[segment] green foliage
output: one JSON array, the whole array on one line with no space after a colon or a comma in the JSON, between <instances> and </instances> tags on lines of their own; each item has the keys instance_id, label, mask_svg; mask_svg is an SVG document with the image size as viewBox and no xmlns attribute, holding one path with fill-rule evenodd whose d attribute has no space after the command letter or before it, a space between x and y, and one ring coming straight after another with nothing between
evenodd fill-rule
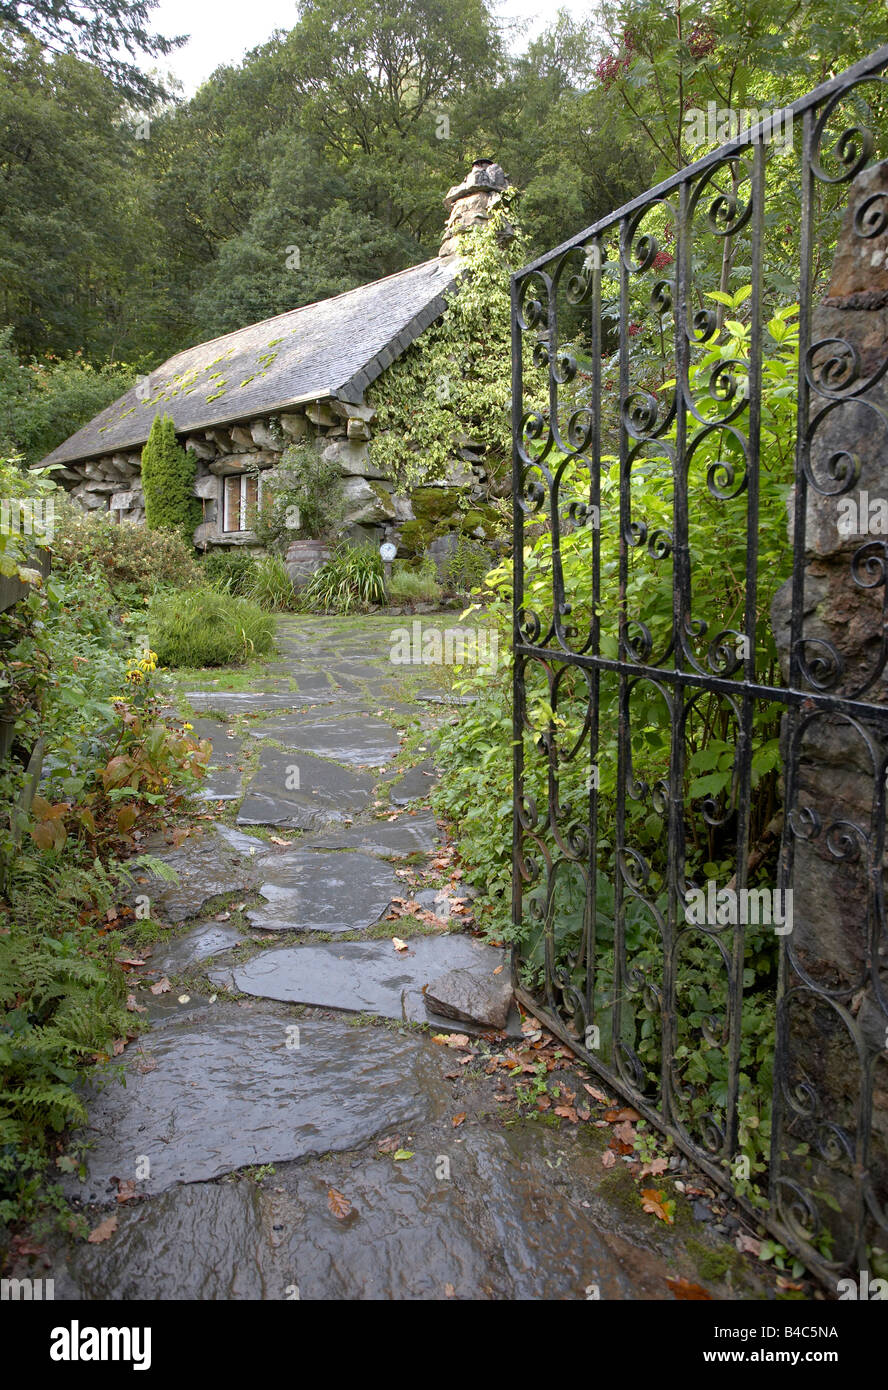
<instances>
[{"instance_id":1,"label":"green foliage","mask_svg":"<svg viewBox=\"0 0 888 1390\"><path fill-rule=\"evenodd\" d=\"M189 591L157 594L150 604L148 619L150 642L161 666L186 667L235 666L270 653L274 647L274 618L252 602L210 589L200 588Z\"/></svg>"},{"instance_id":2,"label":"green foliage","mask_svg":"<svg viewBox=\"0 0 888 1390\"><path fill-rule=\"evenodd\" d=\"M299 607L335 613L345 613L385 602L385 587L383 563L376 548L368 546L355 546L345 543L337 548L331 557L313 576L299 594Z\"/></svg>"},{"instance_id":3,"label":"green foliage","mask_svg":"<svg viewBox=\"0 0 888 1390\"><path fill-rule=\"evenodd\" d=\"M28 466L37 463L131 386L136 375L131 368L123 364L94 367L77 354L62 360L46 357L26 363L20 361L11 346L11 329L0 331L0 453L20 454Z\"/></svg>"},{"instance_id":4,"label":"green foliage","mask_svg":"<svg viewBox=\"0 0 888 1390\"><path fill-rule=\"evenodd\" d=\"M114 604L136 606L145 601L157 586L192 587L200 581L201 571L192 546L173 530L152 530L145 526L113 522L108 513L85 513L62 498L56 502L56 533L53 545L53 572L61 578L75 574L80 578L84 572L101 575L107 583Z\"/></svg>"},{"instance_id":5,"label":"green foliage","mask_svg":"<svg viewBox=\"0 0 888 1390\"><path fill-rule=\"evenodd\" d=\"M204 581L212 587L234 596L245 596L252 582L257 560L249 550L233 548L228 550L220 549L210 550L199 563Z\"/></svg>"},{"instance_id":6,"label":"green foliage","mask_svg":"<svg viewBox=\"0 0 888 1390\"><path fill-rule=\"evenodd\" d=\"M258 557L248 584L244 592L246 597L265 611L273 612L291 610L296 606L293 585L285 564L279 556L270 553Z\"/></svg>"},{"instance_id":7,"label":"green foliage","mask_svg":"<svg viewBox=\"0 0 888 1390\"><path fill-rule=\"evenodd\" d=\"M311 444L293 444L286 449L278 466L263 476L263 500L254 530L263 544L282 550L294 539L330 539L336 534L344 518L346 506L342 476L337 460L325 458L322 452Z\"/></svg>"},{"instance_id":8,"label":"green foliage","mask_svg":"<svg viewBox=\"0 0 888 1390\"><path fill-rule=\"evenodd\" d=\"M195 527L199 524L201 513L200 503L193 493L196 471L196 460L192 454L179 445L171 416L157 416L154 420L146 443L142 451L141 472L145 503L146 524L149 528L179 532L186 542L192 540Z\"/></svg>"},{"instance_id":9,"label":"green foliage","mask_svg":"<svg viewBox=\"0 0 888 1390\"><path fill-rule=\"evenodd\" d=\"M378 411L377 432L371 447L372 459L387 473L410 486L429 479L443 479L461 436L468 436L485 448L485 467L494 477L506 472L510 455L511 426L508 405L511 389L511 341L508 269L521 263L528 248L521 236L512 236L505 254L502 240L510 229L514 194L508 190L485 224L464 237L464 276L442 319L430 328L369 388L368 397Z\"/></svg>"},{"instance_id":10,"label":"green foliage","mask_svg":"<svg viewBox=\"0 0 888 1390\"><path fill-rule=\"evenodd\" d=\"M443 591L438 578L436 565L430 557L425 557L420 565L412 568L400 560L394 563L390 580L388 584L388 598L392 603L435 602L440 599Z\"/></svg>"},{"instance_id":11,"label":"green foliage","mask_svg":"<svg viewBox=\"0 0 888 1390\"><path fill-rule=\"evenodd\" d=\"M448 560L446 574L448 587L460 594L468 594L481 586L487 573L492 567L492 558L490 550L482 543L469 537L461 536L454 551Z\"/></svg>"}]
</instances>

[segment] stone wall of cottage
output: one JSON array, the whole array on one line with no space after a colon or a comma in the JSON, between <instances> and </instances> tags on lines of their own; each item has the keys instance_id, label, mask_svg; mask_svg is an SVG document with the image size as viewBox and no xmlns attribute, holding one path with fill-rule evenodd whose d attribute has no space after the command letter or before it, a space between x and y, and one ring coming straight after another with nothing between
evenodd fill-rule
<instances>
[{"instance_id":1,"label":"stone wall of cottage","mask_svg":"<svg viewBox=\"0 0 888 1390\"><path fill-rule=\"evenodd\" d=\"M195 455L197 470L195 491L203 506L203 518L195 533L195 544L201 551L213 547L256 546L253 533L223 531L223 486L226 477L275 468L290 444L309 442L338 463L346 500L345 534L352 540L393 541L401 556L410 558L428 550L443 564L462 534L489 541L496 529L488 492L488 479L483 460L483 446L466 436L455 441L452 465L443 479L414 489L409 495L400 494L373 460L371 445L375 415L373 408L329 399L235 424L204 429L180 437L180 442ZM141 449L107 455L62 470L59 476L75 502L85 510L109 510L118 522L141 524L145 522L144 497L141 485Z\"/></svg>"}]
</instances>

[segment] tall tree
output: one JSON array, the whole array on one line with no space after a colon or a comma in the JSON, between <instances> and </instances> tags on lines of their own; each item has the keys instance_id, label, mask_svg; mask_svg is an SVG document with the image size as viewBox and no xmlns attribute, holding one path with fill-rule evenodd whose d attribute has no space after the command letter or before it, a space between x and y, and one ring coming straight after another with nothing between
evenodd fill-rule
<instances>
[{"instance_id":1,"label":"tall tree","mask_svg":"<svg viewBox=\"0 0 888 1390\"><path fill-rule=\"evenodd\" d=\"M185 41L185 37L166 38L152 32L149 13L157 6L157 0L0 0L0 30L19 39L35 38L44 51L59 54L75 53L92 63L111 80L119 92L136 105L151 104L166 94L159 84L122 55L166 56Z\"/></svg>"}]
</instances>

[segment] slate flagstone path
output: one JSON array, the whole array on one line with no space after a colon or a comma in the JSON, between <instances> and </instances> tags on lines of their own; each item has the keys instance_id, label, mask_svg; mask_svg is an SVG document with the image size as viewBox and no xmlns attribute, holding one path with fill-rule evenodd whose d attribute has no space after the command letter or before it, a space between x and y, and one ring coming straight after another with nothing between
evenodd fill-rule
<instances>
[{"instance_id":1,"label":"slate flagstone path","mask_svg":"<svg viewBox=\"0 0 888 1390\"><path fill-rule=\"evenodd\" d=\"M93 1225L114 1212L118 1229L103 1243L73 1242L52 1252L57 1298L162 1299L663 1298L669 1272L693 1273L679 1247L635 1210L598 1195L604 1174L595 1128L552 1128L494 1105L489 1084L443 1041L453 1033L477 1039L492 1008L508 1009L508 955L460 930L459 901L434 886L412 898L406 875L444 842L428 800L434 780L434 724L452 716L446 702L429 690L429 674L388 661L394 619L287 619L280 620L279 651L250 691L209 672L201 690L183 692L199 733L213 741L212 771L201 803L216 814L175 847L150 847L178 871L175 884L154 878L135 886L150 898L152 917L177 930L156 944L144 972L128 977L151 1026L124 1050L126 1086L112 1078L87 1090L86 1177L70 1173L63 1182ZM423 729L407 766L397 757L411 719ZM418 914L386 920L396 899L416 901ZM120 1185L133 1181L138 1200L117 1205ZM515 1006L507 1014L506 1034L521 1037ZM331 1209L331 1189L344 1195L348 1214ZM474 1021L458 1022L464 1000L472 1002Z\"/></svg>"}]
</instances>

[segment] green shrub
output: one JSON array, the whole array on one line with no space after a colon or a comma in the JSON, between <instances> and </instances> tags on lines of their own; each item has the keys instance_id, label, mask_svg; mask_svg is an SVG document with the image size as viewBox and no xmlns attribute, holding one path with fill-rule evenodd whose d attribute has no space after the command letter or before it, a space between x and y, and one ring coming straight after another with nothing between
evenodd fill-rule
<instances>
[{"instance_id":1,"label":"green shrub","mask_svg":"<svg viewBox=\"0 0 888 1390\"><path fill-rule=\"evenodd\" d=\"M458 594L467 594L482 585L486 574L493 566L493 561L490 551L479 541L462 536L446 567L446 578L448 587Z\"/></svg>"},{"instance_id":2,"label":"green shrub","mask_svg":"<svg viewBox=\"0 0 888 1390\"><path fill-rule=\"evenodd\" d=\"M282 550L294 539L328 539L336 534L345 516L345 494L338 462L327 458L312 444L292 444L284 453L280 465L263 477L263 499L254 529L264 545Z\"/></svg>"},{"instance_id":3,"label":"green shrub","mask_svg":"<svg viewBox=\"0 0 888 1390\"><path fill-rule=\"evenodd\" d=\"M425 556L420 566L412 568L400 561L395 563L388 586L388 597L393 602L435 602L441 598L442 589L434 562L429 556Z\"/></svg>"},{"instance_id":4,"label":"green shrub","mask_svg":"<svg viewBox=\"0 0 888 1390\"><path fill-rule=\"evenodd\" d=\"M147 526L152 529L179 532L187 542L192 540L194 530L201 520L200 502L193 494L197 462L193 455L180 446L177 440L173 420L168 416L156 416L142 453L141 466Z\"/></svg>"},{"instance_id":5,"label":"green shrub","mask_svg":"<svg viewBox=\"0 0 888 1390\"><path fill-rule=\"evenodd\" d=\"M235 596L244 596L251 585L256 567L256 560L252 552L241 549L211 550L200 563L204 580L214 588Z\"/></svg>"},{"instance_id":6,"label":"green shrub","mask_svg":"<svg viewBox=\"0 0 888 1390\"><path fill-rule=\"evenodd\" d=\"M377 550L369 546L356 547L346 543L337 548L331 557L315 574L299 595L300 608L318 608L326 612L347 613L355 608L385 603L385 587L383 563Z\"/></svg>"},{"instance_id":7,"label":"green shrub","mask_svg":"<svg viewBox=\"0 0 888 1390\"><path fill-rule=\"evenodd\" d=\"M150 645L162 666L195 668L238 665L271 652L274 647L274 620L271 614L263 612L255 603L207 588L159 594L151 602L148 619Z\"/></svg>"},{"instance_id":8,"label":"green shrub","mask_svg":"<svg viewBox=\"0 0 888 1390\"><path fill-rule=\"evenodd\" d=\"M116 602L126 605L145 599L159 586L192 587L200 582L201 573L192 545L174 531L152 530L145 526L113 522L108 513L84 513L68 501L56 501L56 532L53 547L53 573L63 577L70 573L85 571L102 574Z\"/></svg>"},{"instance_id":9,"label":"green shrub","mask_svg":"<svg viewBox=\"0 0 888 1390\"><path fill-rule=\"evenodd\" d=\"M278 555L270 553L261 556L255 564L248 584L245 590L245 596L266 611L286 611L295 608L295 596L292 582L284 562Z\"/></svg>"}]
</instances>

